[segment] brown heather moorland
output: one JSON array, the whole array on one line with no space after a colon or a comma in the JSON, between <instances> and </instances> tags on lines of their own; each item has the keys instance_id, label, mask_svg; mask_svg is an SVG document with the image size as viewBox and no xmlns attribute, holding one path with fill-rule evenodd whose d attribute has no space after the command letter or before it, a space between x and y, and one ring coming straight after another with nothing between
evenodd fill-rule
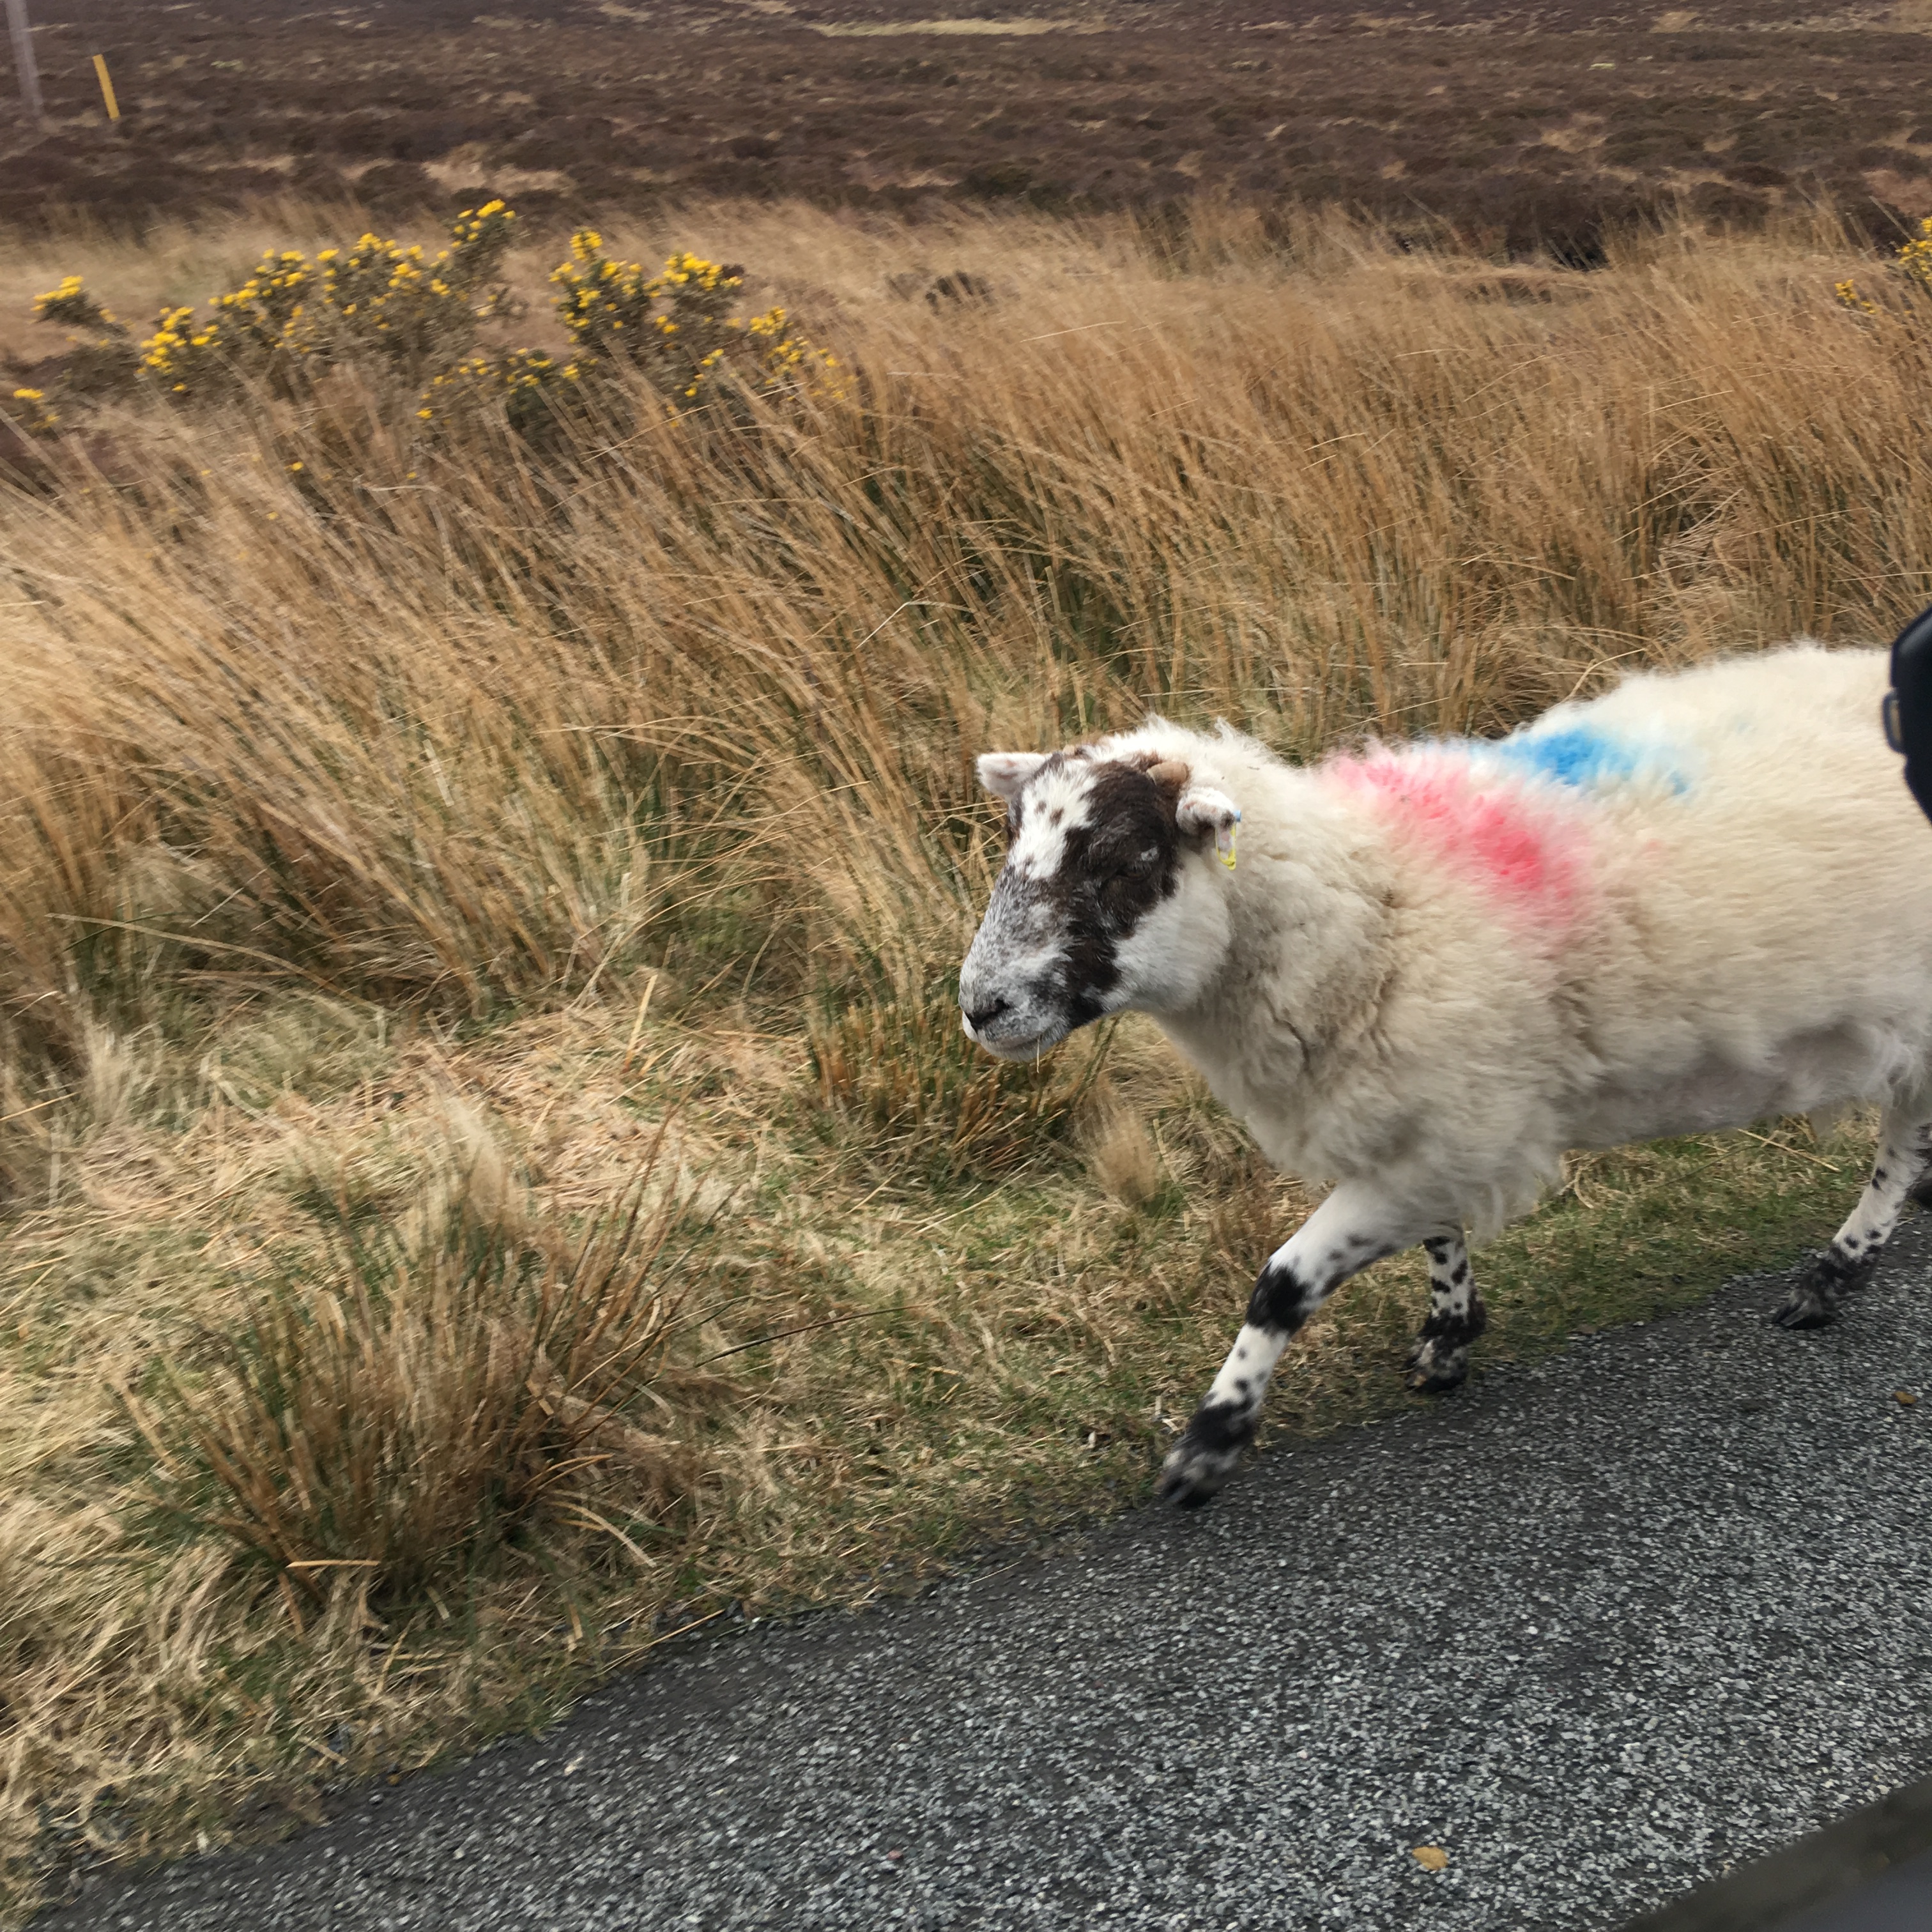
<instances>
[{"instance_id":1,"label":"brown heather moorland","mask_svg":"<svg viewBox=\"0 0 1932 1932\"><path fill-rule=\"evenodd\" d=\"M1600 4L1594 0L1457 0L1366 13L1295 0L1086 0L936 10L928 0L509 0L482 14L446 0L392 0L294 11L241 0L193 0L158 9L128 0L32 0L52 123L0 129L0 218L57 222L76 208L120 226L290 189L314 198L346 193L391 215L503 193L532 215L651 208L669 197L784 196L872 211L926 212L965 202L1076 210L1172 208L1206 190L1242 201L1338 205L1429 237L1447 229L1476 246L1600 260L1605 227L1686 202L1701 218L1750 226L1787 205L1826 203L1881 240L1932 208L1927 0L1863 0L1822 11L1809 0L1733 0L1702 8ZM109 58L126 118L110 134L90 60Z\"/></svg>"},{"instance_id":2,"label":"brown heather moorland","mask_svg":"<svg viewBox=\"0 0 1932 1932\"><path fill-rule=\"evenodd\" d=\"M1256 1263L1306 1206L1138 1022L1087 1036L1036 1071L976 1059L958 1034L952 976L999 852L970 759L988 744L1048 745L1163 710L1232 718L1298 757L1370 731L1496 730L1620 672L1788 638L1876 640L1932 594L1931 340L1923 306L1828 209L1593 229L1589 272L1472 230L1467 247L1228 194L1079 215L940 200L916 223L831 188L820 201L656 196L605 219L608 248L652 266L678 248L747 266L743 313L782 304L838 362L777 388L724 381L674 413L629 376L522 434L490 406L422 418L419 376L372 356L248 370L203 400L160 392L13 404L0 536L0 1916L13 1924L91 1865L313 1817L343 1780L398 1773L559 1706L687 1627L868 1599L985 1549L1135 1501L1218 1355ZM1820 1237L1857 1187L1863 1130L1790 1122L1573 1162L1560 1193L1484 1253L1493 1361L1682 1302ZM352 236L361 212L285 198L223 218L26 228L0 253L0 344L62 380L61 332L32 321L33 297L72 272L129 319L236 287L264 251ZM1277 1441L1394 1410L1424 1283L1404 1258L1353 1285L1292 1353L1270 1408ZM822 34L782 16L769 31L862 86L860 53L986 77L1113 41ZM476 61L516 62L632 32L618 9L594 26L448 30L447 101L476 98ZM526 214L492 341L566 342L543 308L563 231ZM185 181L232 120L187 62L126 91L171 124ZM395 74L380 12L302 28ZM1498 59L1560 41L1490 30L1396 40ZM1332 73L1356 86L1383 34L1335 32ZM1898 37L1846 23L1822 38L1861 62ZM758 43L714 21L715 79ZM1314 61L1250 37L1298 86ZM1763 58L1812 33L1762 27Z\"/></svg>"}]
</instances>

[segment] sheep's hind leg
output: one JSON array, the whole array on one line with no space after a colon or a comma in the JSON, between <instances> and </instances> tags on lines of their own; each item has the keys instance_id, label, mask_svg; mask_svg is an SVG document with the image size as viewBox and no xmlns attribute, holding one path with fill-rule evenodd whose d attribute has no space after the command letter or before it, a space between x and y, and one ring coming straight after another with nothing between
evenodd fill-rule
<instances>
[{"instance_id":1,"label":"sheep's hind leg","mask_svg":"<svg viewBox=\"0 0 1932 1932\"><path fill-rule=\"evenodd\" d=\"M1408 1360L1410 1388L1420 1393L1440 1394L1458 1387L1468 1376L1470 1348L1487 1328L1487 1312L1474 1283L1464 1236L1460 1232L1427 1238L1421 1244L1430 1262L1430 1307Z\"/></svg>"},{"instance_id":2,"label":"sheep's hind leg","mask_svg":"<svg viewBox=\"0 0 1932 1932\"><path fill-rule=\"evenodd\" d=\"M1346 1181L1336 1188L1267 1263L1256 1283L1244 1324L1213 1384L1164 1464L1158 1494L1183 1508L1198 1508L1222 1487L1253 1438L1270 1376L1292 1337L1343 1282L1376 1260L1412 1244L1432 1228L1427 1220L1418 1226L1408 1211L1369 1185Z\"/></svg>"},{"instance_id":3,"label":"sheep's hind leg","mask_svg":"<svg viewBox=\"0 0 1932 1932\"><path fill-rule=\"evenodd\" d=\"M1816 1328L1832 1321L1841 1298L1868 1280L1909 1198L1922 1199L1929 1159L1932 1160L1932 1118L1916 1109L1908 1114L1888 1112L1882 1123L1880 1148L1870 1180L1855 1209L1825 1250L1814 1258L1772 1318L1778 1325L1791 1329Z\"/></svg>"}]
</instances>

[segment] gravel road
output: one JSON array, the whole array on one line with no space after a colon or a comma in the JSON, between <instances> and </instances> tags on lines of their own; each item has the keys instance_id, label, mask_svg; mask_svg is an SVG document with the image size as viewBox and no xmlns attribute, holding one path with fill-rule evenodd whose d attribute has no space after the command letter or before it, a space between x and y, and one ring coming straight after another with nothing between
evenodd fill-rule
<instances>
[{"instance_id":1,"label":"gravel road","mask_svg":"<svg viewBox=\"0 0 1932 1932\"><path fill-rule=\"evenodd\" d=\"M1739 1282L1695 1312L1580 1342L1541 1366L1490 1373L1456 1398L1320 1444L1277 1448L1198 1516L1139 1511L1062 1549L861 1617L826 1616L689 1648L584 1704L550 1732L368 1797L332 1825L259 1854L213 1856L90 1892L42 1927L298 1932L334 1928L669 1932L674 1928L1382 1928L1477 1932L1609 1928L1932 1768L1932 1216L1920 1216L1833 1329L1792 1336L1764 1324L1778 1283ZM1440 1847L1447 1868L1424 1870L1415 1846Z\"/></svg>"}]
</instances>

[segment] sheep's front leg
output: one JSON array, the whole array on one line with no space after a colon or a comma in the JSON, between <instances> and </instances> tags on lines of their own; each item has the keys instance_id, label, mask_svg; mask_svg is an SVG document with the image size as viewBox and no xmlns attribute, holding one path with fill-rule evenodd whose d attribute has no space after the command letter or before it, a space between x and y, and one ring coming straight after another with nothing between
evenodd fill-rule
<instances>
[{"instance_id":1,"label":"sheep's front leg","mask_svg":"<svg viewBox=\"0 0 1932 1932\"><path fill-rule=\"evenodd\" d=\"M1932 1117L1916 1108L1907 1112L1888 1109L1882 1122L1879 1150L1868 1183L1856 1207L1827 1246L1808 1267L1772 1320L1790 1330L1821 1327L1832 1319L1841 1297L1868 1280L1880 1251L1894 1231L1907 1198L1918 1198L1932 1154Z\"/></svg>"},{"instance_id":2,"label":"sheep's front leg","mask_svg":"<svg viewBox=\"0 0 1932 1932\"><path fill-rule=\"evenodd\" d=\"M1419 1333L1408 1363L1410 1387L1420 1393L1443 1393L1459 1385L1467 1376L1470 1348L1487 1328L1487 1312L1474 1282L1466 1240L1460 1232L1427 1238L1421 1244L1430 1262L1430 1311Z\"/></svg>"},{"instance_id":3,"label":"sheep's front leg","mask_svg":"<svg viewBox=\"0 0 1932 1932\"><path fill-rule=\"evenodd\" d=\"M1439 1224L1423 1221L1367 1184L1347 1182L1336 1187L1264 1265L1252 1292L1245 1322L1216 1378L1164 1465L1158 1494L1184 1508L1198 1508L1223 1486L1253 1436L1270 1373L1289 1340L1342 1283L1370 1264L1439 1230Z\"/></svg>"}]
</instances>

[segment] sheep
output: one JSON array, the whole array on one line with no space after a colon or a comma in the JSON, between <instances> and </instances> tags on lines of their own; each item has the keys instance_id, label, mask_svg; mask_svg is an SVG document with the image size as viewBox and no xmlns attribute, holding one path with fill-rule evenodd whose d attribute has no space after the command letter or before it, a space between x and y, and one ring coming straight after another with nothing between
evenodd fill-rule
<instances>
[{"instance_id":1,"label":"sheep","mask_svg":"<svg viewBox=\"0 0 1932 1932\"><path fill-rule=\"evenodd\" d=\"M1870 1270L1932 1155L1932 841L1879 728L1884 654L1802 644L1675 673L1633 675L1602 698L1561 704L1508 737L1367 747L1297 767L1223 724L1209 734L1151 718L1138 730L1050 753L992 752L977 761L981 784L1006 804L1010 848L958 980L965 1033L997 1057L1034 1059L1102 1015L1147 1012L1277 1166L1330 1191L1262 1269L1232 1352L1163 1466L1160 1493L1191 1508L1219 1492L1253 1437L1270 1375L1290 1339L1344 1281L1376 1260L1418 1244L1428 1257L1430 1303L1408 1364L1412 1386L1432 1393L1460 1384L1486 1321L1468 1249L1533 1204L1565 1154L1876 1099L1883 1108L1879 1150L1862 1198L1773 1318L1790 1329L1822 1325Z\"/></svg>"}]
</instances>

